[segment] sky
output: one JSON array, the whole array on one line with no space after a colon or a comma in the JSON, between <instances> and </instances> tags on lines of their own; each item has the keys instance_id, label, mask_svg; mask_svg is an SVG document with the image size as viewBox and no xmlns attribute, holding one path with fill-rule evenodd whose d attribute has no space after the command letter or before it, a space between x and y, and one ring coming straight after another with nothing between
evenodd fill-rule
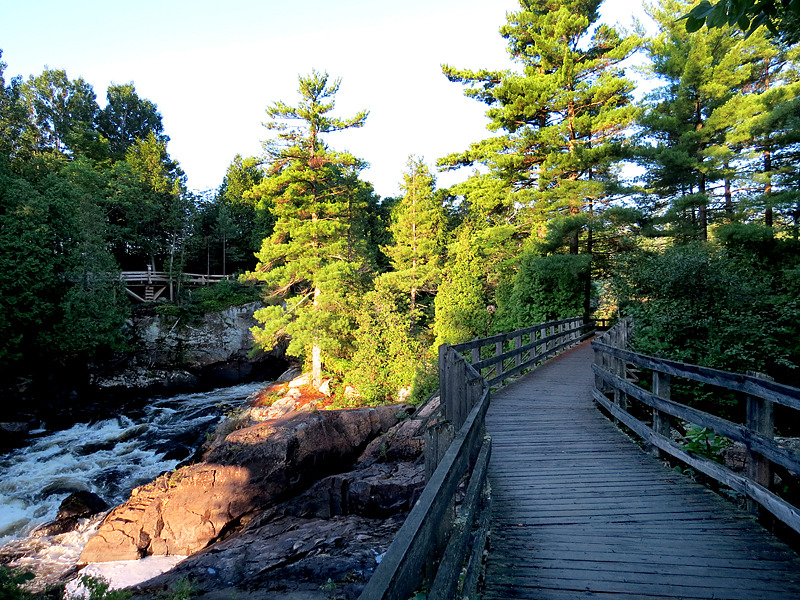
<instances>
[{"instance_id":1,"label":"sky","mask_svg":"<svg viewBox=\"0 0 800 600\"><path fill-rule=\"evenodd\" d=\"M326 140L335 150L348 150L371 165L362 175L382 197L397 195L408 156L423 157L432 167L437 159L490 135L486 128L485 105L463 96L463 87L442 75L441 64L470 69L506 69L512 66L498 31L507 13L518 9L517 0L355 0L287 2L283 0L141 0L134 2L83 0L38 0L7 3L0 26L0 49L7 64L6 77L38 75L46 67L65 70L71 80L81 76L92 85L103 108L108 84L134 82L138 95L157 103L170 142L168 149L187 174L189 189L200 191L218 188L234 155L256 156L269 133L263 126L266 107L279 100L296 105L298 77L314 69L342 79L333 116L349 117L366 108L370 113L364 128L331 134ZM601 8L602 20L630 27L633 15L646 20L639 0L607 0ZM439 188L465 179L469 171L437 174Z\"/></svg>"}]
</instances>

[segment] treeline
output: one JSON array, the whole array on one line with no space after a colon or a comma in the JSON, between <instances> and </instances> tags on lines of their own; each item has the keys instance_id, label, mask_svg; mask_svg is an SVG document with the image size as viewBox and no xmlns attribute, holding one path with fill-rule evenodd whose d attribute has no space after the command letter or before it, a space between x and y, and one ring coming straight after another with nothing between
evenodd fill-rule
<instances>
[{"instance_id":1,"label":"treeline","mask_svg":"<svg viewBox=\"0 0 800 600\"><path fill-rule=\"evenodd\" d=\"M361 176L367 162L330 145L336 131L365 126L367 111L345 118L335 115L339 81L317 71L300 78L298 103L275 102L267 109L271 134L260 157L235 157L218 191L198 198L186 191L182 171L169 157L156 105L137 97L132 85L110 87L106 109L98 110L91 87L58 71L2 85L3 152L0 220L0 303L5 362L48 345L57 351L90 352L100 343L113 346L127 306L110 273L121 268L240 273L242 283L262 286L267 305L253 334L264 347L288 335L291 353L308 361L317 383L329 376L342 391L350 385L365 403L394 398L413 380L421 396L434 385L436 345L576 314L609 316L618 311L636 316L639 349L723 368L764 370L784 380L796 373L798 328L800 109L799 54L790 37L760 27L748 33L722 23L689 34L680 18L693 7L690 3L662 0L650 9L659 31L651 38L599 23L600 0L561 2L523 0L499 32L507 42L511 65L502 72L443 66L444 74L487 108L491 136L438 161L439 169L476 168L466 182L441 190L424 159L409 157L399 197L381 199ZM637 51L649 57L643 74L656 80L655 90L637 102L625 65ZM94 293L103 329L81 343L82 321L92 313L75 311ZM36 245L30 259L20 250Z\"/></svg>"}]
</instances>

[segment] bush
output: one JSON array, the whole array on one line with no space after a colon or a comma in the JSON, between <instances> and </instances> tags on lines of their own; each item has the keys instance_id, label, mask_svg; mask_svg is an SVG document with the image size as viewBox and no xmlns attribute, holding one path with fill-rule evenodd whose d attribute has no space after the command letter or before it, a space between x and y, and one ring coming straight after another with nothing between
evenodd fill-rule
<instances>
[{"instance_id":1,"label":"bush","mask_svg":"<svg viewBox=\"0 0 800 600\"><path fill-rule=\"evenodd\" d=\"M409 332L409 315L399 310L393 293L383 289L377 289L367 294L357 318L358 326L355 336L356 351L351 360L351 366L346 376L346 382L356 388L360 394L359 403L363 405L375 405L396 400L399 389L411 386L414 381L423 352L421 345Z\"/></svg>"},{"instance_id":2,"label":"bush","mask_svg":"<svg viewBox=\"0 0 800 600\"><path fill-rule=\"evenodd\" d=\"M261 300L262 296L261 287L243 284L235 280L222 280L217 283L203 287L183 291L179 304L164 303L157 306L155 310L157 314L176 317L190 321L196 320L209 313L222 311L233 306L237 306Z\"/></svg>"},{"instance_id":3,"label":"bush","mask_svg":"<svg viewBox=\"0 0 800 600\"><path fill-rule=\"evenodd\" d=\"M740 373L752 370L763 372L782 382L796 385L800 312L796 298L788 287L785 269L739 247L735 253L727 249L699 243L668 248L662 252L639 252L621 256L617 261L612 286L624 314L634 317L633 349L643 353ZM715 392L693 386L692 401L707 410L710 406L733 401Z\"/></svg>"},{"instance_id":4,"label":"bush","mask_svg":"<svg viewBox=\"0 0 800 600\"><path fill-rule=\"evenodd\" d=\"M495 326L495 331L507 331L543 322L582 315L590 264L592 259L590 255L554 255L542 257L529 253L522 257L519 271L516 276L512 287L503 294L499 294L498 314Z\"/></svg>"}]
</instances>

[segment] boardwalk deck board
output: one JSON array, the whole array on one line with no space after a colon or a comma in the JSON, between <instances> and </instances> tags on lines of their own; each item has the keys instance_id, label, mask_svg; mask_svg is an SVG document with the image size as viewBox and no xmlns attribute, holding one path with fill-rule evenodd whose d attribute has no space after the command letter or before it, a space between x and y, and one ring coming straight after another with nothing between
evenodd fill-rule
<instances>
[{"instance_id":1,"label":"boardwalk deck board","mask_svg":"<svg viewBox=\"0 0 800 600\"><path fill-rule=\"evenodd\" d=\"M641 450L593 407L590 390L593 384L591 348L586 343L558 357L493 395L486 428L494 440L488 479L492 487L492 523L484 599L517 598L559 600L602 597L607 600L635 600L669 598L752 600L800 600L800 557L771 535L748 515L704 487L671 470Z\"/></svg>"}]
</instances>

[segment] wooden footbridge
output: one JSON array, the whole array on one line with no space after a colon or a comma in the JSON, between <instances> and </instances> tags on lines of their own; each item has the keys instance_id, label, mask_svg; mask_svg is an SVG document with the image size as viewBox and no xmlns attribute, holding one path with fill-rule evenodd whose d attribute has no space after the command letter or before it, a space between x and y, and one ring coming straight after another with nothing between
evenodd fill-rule
<instances>
[{"instance_id":1,"label":"wooden footbridge","mask_svg":"<svg viewBox=\"0 0 800 600\"><path fill-rule=\"evenodd\" d=\"M787 530L800 531L800 511L772 492L773 469L800 473L800 454L783 448L772 440L772 403L800 409L800 390L768 381L756 374L739 375L635 354L624 348L629 328L625 323L591 344L592 329L575 318L440 349L441 410L428 423L426 435L427 486L360 598L364 599L530 598L540 600L584 599L633 600L668 598L763 600L800 599L800 557L761 525L780 521ZM747 394L748 418L742 425L670 401L670 378L678 376ZM675 442L669 432L679 421L709 428L745 445L749 463L745 473L733 472ZM678 460L748 498L750 510L741 510L715 492L664 464L667 456ZM534 366L530 372L490 395L490 389ZM616 425L642 437L638 445ZM653 384L636 380L650 373Z\"/></svg>"}]
</instances>

